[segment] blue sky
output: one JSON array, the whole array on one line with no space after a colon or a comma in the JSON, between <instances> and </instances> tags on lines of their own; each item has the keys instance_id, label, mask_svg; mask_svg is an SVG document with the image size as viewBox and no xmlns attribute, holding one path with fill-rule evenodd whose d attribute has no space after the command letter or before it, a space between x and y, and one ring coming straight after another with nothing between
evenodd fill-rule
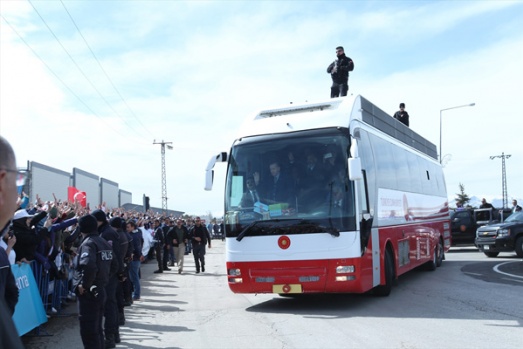
<instances>
[{"instance_id":1,"label":"blue sky","mask_svg":"<svg viewBox=\"0 0 523 349\"><path fill-rule=\"evenodd\" d=\"M121 188L133 192L135 203L140 203L142 194L150 195L153 206L161 206L160 148L152 140L173 141L174 150L166 152L167 186L170 208L196 214L211 212L221 216L225 167L217 167L215 191L203 191L205 165L214 153L228 150L240 124L258 110L293 102L320 100L329 96L330 78L325 69L335 56L334 48L341 44L356 64L349 81L350 93L362 95L392 115L401 101L406 103L413 129L439 146L439 118L441 109L472 103L476 106L443 111L443 152L447 160L445 172L449 197L453 198L461 182L469 195L492 198L501 196L501 159L489 160L490 155L512 154L506 163L509 198L523 198L523 155L521 101L523 93L523 1L517 1L207 1L1 1L0 5L0 131L14 146L20 167L30 160L68 171L75 166L119 183Z\"/></svg>"}]
</instances>

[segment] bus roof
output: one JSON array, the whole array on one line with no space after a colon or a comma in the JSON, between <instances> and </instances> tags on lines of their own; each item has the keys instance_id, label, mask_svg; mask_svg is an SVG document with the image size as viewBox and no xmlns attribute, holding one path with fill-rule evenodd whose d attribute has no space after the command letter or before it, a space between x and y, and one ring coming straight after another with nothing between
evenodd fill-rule
<instances>
[{"instance_id":1,"label":"bus roof","mask_svg":"<svg viewBox=\"0 0 523 349\"><path fill-rule=\"evenodd\" d=\"M301 104L294 104L267 110L263 110L256 114L254 118L249 118L240 129L240 133L238 138L266 134L285 133L306 130L333 127L344 127L348 128L351 120L358 120L437 160L437 150L436 146L370 102L361 95L329 99L318 102L308 102Z\"/></svg>"}]
</instances>

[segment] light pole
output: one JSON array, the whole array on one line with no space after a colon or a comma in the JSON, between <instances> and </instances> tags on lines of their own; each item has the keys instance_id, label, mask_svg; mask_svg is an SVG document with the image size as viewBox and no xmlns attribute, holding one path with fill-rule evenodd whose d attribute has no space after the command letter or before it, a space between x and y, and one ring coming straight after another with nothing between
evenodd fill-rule
<instances>
[{"instance_id":1,"label":"light pole","mask_svg":"<svg viewBox=\"0 0 523 349\"><path fill-rule=\"evenodd\" d=\"M440 111L440 138L439 150L440 152L439 157L440 165L442 162L442 154L443 156L442 149L442 112L447 110L460 108L465 107L470 107L475 106L475 103L469 103L471 104L462 105L448 108L442 109Z\"/></svg>"},{"instance_id":2,"label":"light pole","mask_svg":"<svg viewBox=\"0 0 523 349\"><path fill-rule=\"evenodd\" d=\"M502 155L490 156L491 161L492 160L496 158L501 158L502 160L502 196L503 196L502 200L503 204L503 208L507 208L508 204L507 191L506 174L505 159L507 159L511 157L511 155L505 155L503 152Z\"/></svg>"},{"instance_id":3,"label":"light pole","mask_svg":"<svg viewBox=\"0 0 523 349\"><path fill-rule=\"evenodd\" d=\"M153 144L160 144L161 146L162 168L162 213L165 215L167 212L167 200L166 177L165 156L165 148L167 145L167 149L171 150L174 148L169 144L172 144L172 142L166 142L162 140L161 142L157 142L154 139Z\"/></svg>"}]
</instances>

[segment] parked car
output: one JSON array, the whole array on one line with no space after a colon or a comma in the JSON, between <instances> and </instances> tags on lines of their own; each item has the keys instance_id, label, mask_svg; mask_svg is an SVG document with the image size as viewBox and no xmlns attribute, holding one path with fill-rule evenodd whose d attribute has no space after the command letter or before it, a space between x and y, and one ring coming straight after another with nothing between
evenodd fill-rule
<instances>
[{"instance_id":1,"label":"parked car","mask_svg":"<svg viewBox=\"0 0 523 349\"><path fill-rule=\"evenodd\" d=\"M469 209L454 211L451 215L451 227L452 245L463 244L474 244L476 236L477 229L482 226L499 222L499 212L494 209L486 208L488 209L477 209L473 210Z\"/></svg>"},{"instance_id":2,"label":"parked car","mask_svg":"<svg viewBox=\"0 0 523 349\"><path fill-rule=\"evenodd\" d=\"M508 252L515 251L518 257L523 258L523 212L514 212L502 223L492 224L478 228L475 241L476 246L488 257L497 257L500 252Z\"/></svg>"}]
</instances>

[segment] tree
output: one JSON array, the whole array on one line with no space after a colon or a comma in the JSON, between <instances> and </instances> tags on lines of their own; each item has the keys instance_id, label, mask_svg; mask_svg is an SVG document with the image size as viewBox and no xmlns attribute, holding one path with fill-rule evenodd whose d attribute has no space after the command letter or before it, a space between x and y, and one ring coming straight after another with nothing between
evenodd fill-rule
<instances>
[{"instance_id":1,"label":"tree","mask_svg":"<svg viewBox=\"0 0 523 349\"><path fill-rule=\"evenodd\" d=\"M455 201L456 201L456 205L463 207L470 201L470 197L465 193L465 189L463 184L461 183L460 182L459 187L460 192L455 195L457 195Z\"/></svg>"}]
</instances>

